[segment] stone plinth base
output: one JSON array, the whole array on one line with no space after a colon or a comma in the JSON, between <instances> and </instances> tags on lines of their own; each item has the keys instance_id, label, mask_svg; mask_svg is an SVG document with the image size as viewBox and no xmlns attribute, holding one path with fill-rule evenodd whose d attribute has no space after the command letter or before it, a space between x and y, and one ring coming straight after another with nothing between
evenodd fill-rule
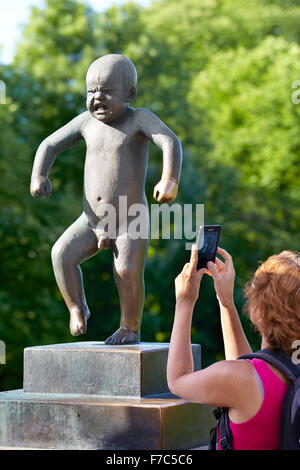
<instances>
[{"instance_id":1,"label":"stone plinth base","mask_svg":"<svg viewBox=\"0 0 300 470\"><path fill-rule=\"evenodd\" d=\"M24 349L24 391L39 393L62 393L93 394L117 397L137 397L168 392L166 376L166 371L169 343L144 343L114 346L106 345L102 342L89 342L82 342L32 347ZM201 369L201 346L196 344L192 346L195 370Z\"/></svg>"},{"instance_id":2,"label":"stone plinth base","mask_svg":"<svg viewBox=\"0 0 300 470\"><path fill-rule=\"evenodd\" d=\"M203 405L189 403L170 395L159 397L121 400L102 397L54 394L39 394L25 393L21 390L0 393L0 446L19 447L30 447L45 449L84 449L118 450L185 449L198 446L206 442L208 437L208 429L213 425L211 409Z\"/></svg>"},{"instance_id":3,"label":"stone plinth base","mask_svg":"<svg viewBox=\"0 0 300 470\"><path fill-rule=\"evenodd\" d=\"M202 445L208 440L209 430L215 424L211 408L206 406L187 402L169 393L166 378L166 370L168 350L169 345L164 343L142 343L135 345L111 346L98 342L79 342L26 348L24 356L24 390L0 392L0 447L50 449L149 450L163 450L188 449ZM201 364L201 349L199 345L193 345L193 351L195 370L199 369Z\"/></svg>"}]
</instances>

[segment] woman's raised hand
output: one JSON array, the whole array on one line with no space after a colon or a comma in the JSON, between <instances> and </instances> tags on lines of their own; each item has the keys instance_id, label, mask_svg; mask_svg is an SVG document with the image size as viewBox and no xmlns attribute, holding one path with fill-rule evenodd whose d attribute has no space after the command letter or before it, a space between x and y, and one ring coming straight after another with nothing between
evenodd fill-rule
<instances>
[{"instance_id":1,"label":"woman's raised hand","mask_svg":"<svg viewBox=\"0 0 300 470\"><path fill-rule=\"evenodd\" d=\"M233 263L231 255L224 249L218 247L217 252L219 254L224 258L224 262L216 257L215 262L209 261L207 264L207 269L205 272L213 277L214 281L214 285L219 303L226 308L232 306L233 302L233 292L234 286L235 272Z\"/></svg>"},{"instance_id":2,"label":"woman's raised hand","mask_svg":"<svg viewBox=\"0 0 300 470\"><path fill-rule=\"evenodd\" d=\"M198 297L199 293L200 283L203 275L206 270L202 269L197 270L198 254L198 249L197 245L193 245L191 252L190 262L185 264L180 274L176 277L175 282L176 300L187 304L194 305Z\"/></svg>"}]
</instances>

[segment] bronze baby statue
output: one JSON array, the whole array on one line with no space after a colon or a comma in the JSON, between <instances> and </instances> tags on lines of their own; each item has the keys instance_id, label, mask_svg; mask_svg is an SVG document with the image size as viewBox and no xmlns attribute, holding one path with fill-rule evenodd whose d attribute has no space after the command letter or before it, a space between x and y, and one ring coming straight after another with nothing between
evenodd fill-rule
<instances>
[{"instance_id":1,"label":"bronze baby statue","mask_svg":"<svg viewBox=\"0 0 300 470\"><path fill-rule=\"evenodd\" d=\"M138 203L145 205L148 214L145 222L149 228L149 218L148 205L145 193L145 181L148 162L148 148L150 140L163 151L163 169L161 179L154 189L153 197L160 203L172 201L177 195L182 159L181 143L173 132L153 113L143 108L133 108L128 105L136 96L137 73L134 64L127 58L118 54L108 54L94 61L89 67L86 78L87 90L87 110L48 137L40 144L35 157L31 178L30 192L33 197L49 196L51 192L51 185L48 175L58 153L70 147L78 140L84 139L87 147L84 174L83 213L61 236L53 246L51 254L56 281L70 313L70 332L75 336L85 333L90 312L86 301L80 264L103 249L112 248L114 277L119 293L121 313L120 328L106 340L106 344L121 344L136 343L140 341L140 330L144 301L144 268L149 238L132 238L129 233L117 232L116 236L110 236L106 230L99 228L99 222L103 217L103 208L107 203L118 209L120 196L126 196L128 206ZM117 219L117 227L119 230L130 217L122 212Z\"/></svg>"}]
</instances>

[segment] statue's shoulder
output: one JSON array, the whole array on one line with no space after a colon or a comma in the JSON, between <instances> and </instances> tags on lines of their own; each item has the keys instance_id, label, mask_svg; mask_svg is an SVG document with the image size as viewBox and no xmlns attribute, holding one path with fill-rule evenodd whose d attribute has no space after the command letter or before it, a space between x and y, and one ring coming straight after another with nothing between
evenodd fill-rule
<instances>
[{"instance_id":1,"label":"statue's shoulder","mask_svg":"<svg viewBox=\"0 0 300 470\"><path fill-rule=\"evenodd\" d=\"M140 118L144 116L149 116L156 117L156 115L151 111L145 108L131 108L134 112L134 114L136 118Z\"/></svg>"},{"instance_id":2,"label":"statue's shoulder","mask_svg":"<svg viewBox=\"0 0 300 470\"><path fill-rule=\"evenodd\" d=\"M159 121L159 118L151 111L145 108L132 108L134 112L134 120L137 125L142 128L147 127L155 122Z\"/></svg>"},{"instance_id":3,"label":"statue's shoulder","mask_svg":"<svg viewBox=\"0 0 300 470\"><path fill-rule=\"evenodd\" d=\"M76 119L78 120L78 124L85 124L89 122L92 118L92 117L89 111L84 111L75 118Z\"/></svg>"},{"instance_id":4,"label":"statue's shoulder","mask_svg":"<svg viewBox=\"0 0 300 470\"><path fill-rule=\"evenodd\" d=\"M78 115L74 118L72 120L70 123L72 126L73 127L79 131L83 131L86 126L90 121L91 120L91 116L89 112L87 111L84 112Z\"/></svg>"}]
</instances>

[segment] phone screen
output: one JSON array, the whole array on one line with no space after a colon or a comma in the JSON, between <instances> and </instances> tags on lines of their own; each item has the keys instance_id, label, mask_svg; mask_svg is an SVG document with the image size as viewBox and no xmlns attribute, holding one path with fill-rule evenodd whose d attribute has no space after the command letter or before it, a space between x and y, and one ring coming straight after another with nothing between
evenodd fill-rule
<instances>
[{"instance_id":1,"label":"phone screen","mask_svg":"<svg viewBox=\"0 0 300 470\"><path fill-rule=\"evenodd\" d=\"M217 250L219 239L221 227L220 225L203 225L205 226L200 226L197 239L198 249L198 260L197 269L203 268L207 266L207 261L215 261L215 258Z\"/></svg>"}]
</instances>

